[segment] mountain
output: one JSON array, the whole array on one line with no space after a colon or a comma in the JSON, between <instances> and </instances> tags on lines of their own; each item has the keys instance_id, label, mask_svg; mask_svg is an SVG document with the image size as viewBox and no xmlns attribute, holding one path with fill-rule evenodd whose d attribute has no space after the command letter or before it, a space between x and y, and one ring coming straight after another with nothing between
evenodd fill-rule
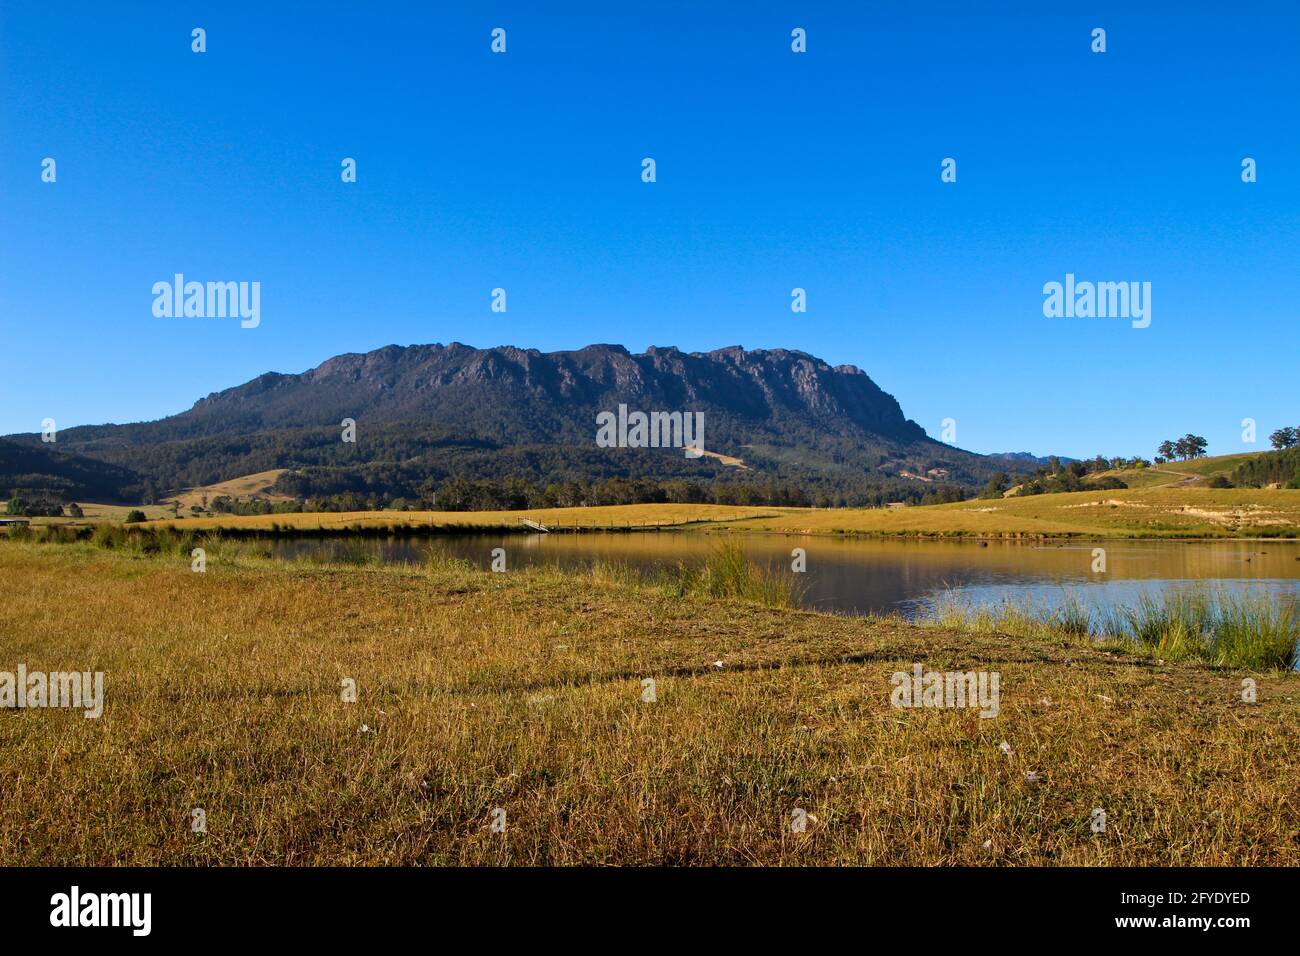
<instances>
[{"instance_id":1,"label":"mountain","mask_svg":"<svg viewBox=\"0 0 1300 956\"><path fill-rule=\"evenodd\" d=\"M975 486L1001 465L930 439L864 372L850 365L833 366L807 353L785 349L747 351L737 346L701 353L653 347L637 355L618 345L592 345L579 350L547 353L505 346L482 350L454 343L382 348L368 353L339 355L302 374L267 373L249 382L205 397L185 412L148 423L75 427L59 432L60 449L137 472L160 493L276 468L289 468L281 488L297 495L360 491L413 495L450 478L521 478L541 482L626 478L793 482L838 504L920 496L940 484ZM623 403L631 410L703 412L707 450L744 461L743 469L714 458L686 459L681 450L596 447L596 416ZM340 441L344 418L356 421L356 443ZM11 436L16 443L33 445L39 436Z\"/></svg>"},{"instance_id":2,"label":"mountain","mask_svg":"<svg viewBox=\"0 0 1300 956\"><path fill-rule=\"evenodd\" d=\"M989 459L1000 460L1012 465L1040 467L1048 465L1052 457L1056 458L1061 464L1068 464L1076 459L1064 456L1037 456L1028 452L1009 452L1005 453L991 453L985 456Z\"/></svg>"}]
</instances>

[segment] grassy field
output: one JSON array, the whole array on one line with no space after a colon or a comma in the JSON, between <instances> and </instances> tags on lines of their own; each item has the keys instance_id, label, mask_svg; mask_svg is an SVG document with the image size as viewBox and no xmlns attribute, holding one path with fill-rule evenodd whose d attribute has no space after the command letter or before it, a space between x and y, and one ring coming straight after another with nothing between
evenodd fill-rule
<instances>
[{"instance_id":1,"label":"grassy field","mask_svg":"<svg viewBox=\"0 0 1300 956\"><path fill-rule=\"evenodd\" d=\"M151 525L199 530L264 531L420 528L448 531L523 527L524 517L556 529L614 530L677 526L698 529L761 531L794 534L851 534L1014 537L1055 536L1110 537L1294 537L1300 534L1300 490L1258 489L1211 489L1190 484L1133 490L1080 492L993 500L977 499L942 505L893 509L819 509L676 504L658 504L523 511L310 513L255 516L219 516L175 521L169 517L157 518Z\"/></svg>"},{"instance_id":2,"label":"grassy field","mask_svg":"<svg viewBox=\"0 0 1300 956\"><path fill-rule=\"evenodd\" d=\"M916 535L1140 537L1293 537L1300 533L1300 491L1271 489L1212 489L1188 485L1133 490L1077 492L990 500L977 499L949 504L900 509L820 510L781 509L776 517L746 519L730 525L736 529L796 533L862 533Z\"/></svg>"},{"instance_id":3,"label":"grassy field","mask_svg":"<svg viewBox=\"0 0 1300 956\"><path fill-rule=\"evenodd\" d=\"M693 597L604 568L575 577L548 568L495 574L436 559L425 568L288 565L253 559L248 542L214 549L206 573L192 573L188 557L0 541L0 670L101 670L107 674L105 714L95 721L69 711L13 710L0 715L5 784L0 801L0 864L1112 864L1300 864L1300 676L1170 662L1054 632L1020 634L827 616L730 599ZM1001 678L1000 714L983 720L972 710L892 709L890 676L919 662L938 670L997 670ZM1258 680L1258 704L1239 699L1243 676ZM207 833L191 832L193 808L206 811ZM340 699L343 679L356 680L357 703ZM795 809L808 812L806 833L791 832ZM1096 807L1107 813L1105 833L1089 829ZM645 678L656 681L655 702L642 701ZM497 809L506 811L504 833L490 828Z\"/></svg>"},{"instance_id":4,"label":"grassy field","mask_svg":"<svg viewBox=\"0 0 1300 956\"><path fill-rule=\"evenodd\" d=\"M273 502L292 500L291 496L275 493L270 490L277 478L289 469L280 468L248 475L238 478L205 486L190 488L170 498L164 499L161 504L169 506L174 502L187 512L194 505L202 506L221 496L242 500L257 498Z\"/></svg>"},{"instance_id":5,"label":"grassy field","mask_svg":"<svg viewBox=\"0 0 1300 956\"><path fill-rule=\"evenodd\" d=\"M122 523L131 511L140 510L150 519L171 518L171 508L160 505L121 505L86 503L79 503L83 510L84 518L74 519L67 517L33 517L22 520L29 520L32 526L53 525L81 525L103 523ZM6 517L3 513L5 502L0 502L0 517Z\"/></svg>"}]
</instances>

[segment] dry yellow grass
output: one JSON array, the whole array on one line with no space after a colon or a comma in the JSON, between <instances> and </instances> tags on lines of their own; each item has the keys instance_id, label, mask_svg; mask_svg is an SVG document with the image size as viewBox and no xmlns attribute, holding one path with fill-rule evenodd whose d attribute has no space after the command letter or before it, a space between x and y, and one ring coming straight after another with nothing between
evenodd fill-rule
<instances>
[{"instance_id":1,"label":"dry yellow grass","mask_svg":"<svg viewBox=\"0 0 1300 956\"><path fill-rule=\"evenodd\" d=\"M269 531L273 525L283 529L310 531L397 527L456 529L522 527L526 518L554 528L617 529L679 525L701 522L720 522L775 515L785 509L693 504L653 504L641 505L472 512L454 511L390 511L289 513L251 516L223 515L175 521L167 517L152 522L153 526L172 525L182 529L205 530L225 529L245 531Z\"/></svg>"},{"instance_id":2,"label":"dry yellow grass","mask_svg":"<svg viewBox=\"0 0 1300 956\"><path fill-rule=\"evenodd\" d=\"M749 470L748 466L742 458L727 455L713 451L701 450L701 455L718 461L725 466L732 467L742 470Z\"/></svg>"},{"instance_id":3,"label":"dry yellow grass","mask_svg":"<svg viewBox=\"0 0 1300 956\"><path fill-rule=\"evenodd\" d=\"M738 602L681 600L605 571L573 576L546 569L495 574L458 567L352 569L282 565L214 554L205 574L191 573L189 560L0 542L0 668L103 670L108 704L98 721L64 711L0 712L6 786L0 804L0 864L578 864L1299 864L1300 676L1259 673L1259 704L1239 701L1240 673L1154 662L1081 644L768 609ZM892 709L889 676L917 661L939 670L995 669L1001 673L1001 714L983 721L972 711ZM812 814L806 834L790 832L795 807ZM205 808L208 833L191 833L190 810ZM342 679L357 681L359 702L341 701ZM1095 807L1108 813L1104 835L1088 828ZM642 702L642 678L657 680L657 702ZM495 808L507 811L505 833L488 828Z\"/></svg>"},{"instance_id":4,"label":"dry yellow grass","mask_svg":"<svg viewBox=\"0 0 1300 956\"><path fill-rule=\"evenodd\" d=\"M209 503L217 497L226 496L240 500L247 500L256 498L274 502L292 500L292 496L274 493L270 488L281 475L289 469L280 468L253 474L210 485L187 489L183 492L163 501L163 505L177 504L186 511L193 505L203 506L205 499Z\"/></svg>"}]
</instances>

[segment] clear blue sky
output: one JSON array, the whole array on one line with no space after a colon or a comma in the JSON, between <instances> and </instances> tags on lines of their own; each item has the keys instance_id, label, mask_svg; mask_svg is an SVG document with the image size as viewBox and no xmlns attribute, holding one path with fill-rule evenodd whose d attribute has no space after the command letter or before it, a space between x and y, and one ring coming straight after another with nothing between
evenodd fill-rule
<instances>
[{"instance_id":1,"label":"clear blue sky","mask_svg":"<svg viewBox=\"0 0 1300 956\"><path fill-rule=\"evenodd\" d=\"M1296 384L1300 281L1300 17L1294 3L656 3L619 5L568 3L9 3L0 6L0 321L4 334L0 431L161 417L266 371L301 372L334 354L431 341L567 349L591 343L798 349L863 368L934 436L947 416L958 420L957 444L981 452L1152 454L1157 440L1195 430L1216 454L1242 450L1239 421L1255 417L1261 433L1300 421ZM260 281L262 326L245 331L234 320L154 319L150 287L180 271L191 279ZM1082 279L1151 281L1153 324L1141 331L1118 319L1045 319L1041 286L1070 272ZM808 289L808 313L790 312L790 289ZM507 29L507 54L489 52L491 28ZM490 312L490 289L507 289L509 312ZM940 161L957 158L958 183L940 183ZM342 157L358 160L358 183L340 182ZM791 28L807 29L808 53L790 52ZM1107 29L1107 53L1090 53L1092 27ZM1259 182L1241 183L1240 161L1257 159ZM191 53L191 28L206 28L208 52ZM644 156L657 159L658 183L640 182ZM41 160L56 158L58 182L41 183Z\"/></svg>"}]
</instances>

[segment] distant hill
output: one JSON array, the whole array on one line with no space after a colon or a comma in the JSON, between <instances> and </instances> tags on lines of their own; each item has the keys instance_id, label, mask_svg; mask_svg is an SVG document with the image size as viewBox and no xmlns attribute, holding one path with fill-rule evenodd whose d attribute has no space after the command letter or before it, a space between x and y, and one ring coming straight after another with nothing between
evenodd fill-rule
<instances>
[{"instance_id":1,"label":"distant hill","mask_svg":"<svg viewBox=\"0 0 1300 956\"><path fill-rule=\"evenodd\" d=\"M991 460L1003 461L1011 465L1031 465L1035 467L1039 467L1048 465L1052 457L1056 458L1061 464L1068 464L1076 459L1064 456L1037 456L1028 452L1009 452L1005 453L994 453L984 456Z\"/></svg>"},{"instance_id":2,"label":"distant hill","mask_svg":"<svg viewBox=\"0 0 1300 956\"><path fill-rule=\"evenodd\" d=\"M450 478L521 478L544 482L615 477L795 483L836 503L868 503L893 496L915 499L940 484L974 488L1004 464L936 442L861 370L849 365L834 367L807 353L783 349L747 351L738 346L702 353L655 347L637 355L616 344L550 353L504 346L482 350L455 343L383 348L369 353L339 355L302 374L267 373L245 384L206 396L185 412L149 423L72 427L59 433L60 449L138 473L157 496L273 469L288 469L276 489L293 494L325 494L351 490L410 495ZM744 462L744 469L718 458L686 459L680 450L597 448L596 415L621 404L634 411L703 411L706 449ZM342 419L356 421L356 443L340 441ZM13 441L32 448L39 436L12 436ZM903 475L939 476L922 483Z\"/></svg>"},{"instance_id":3,"label":"distant hill","mask_svg":"<svg viewBox=\"0 0 1300 956\"><path fill-rule=\"evenodd\" d=\"M106 503L131 503L139 500L143 492L143 481L139 475L129 469L108 462L55 451L55 443L24 444L0 439L0 499L6 500L20 490L44 491L63 501L90 501Z\"/></svg>"},{"instance_id":4,"label":"distant hill","mask_svg":"<svg viewBox=\"0 0 1300 956\"><path fill-rule=\"evenodd\" d=\"M1141 469L1121 469L1101 473L1098 477L1111 476L1118 478L1131 488L1180 487L1216 487L1210 483L1215 480L1225 480L1233 487L1260 487L1275 483L1285 485L1294 481L1300 481L1300 448L1284 451L1256 451L1171 461Z\"/></svg>"}]
</instances>

